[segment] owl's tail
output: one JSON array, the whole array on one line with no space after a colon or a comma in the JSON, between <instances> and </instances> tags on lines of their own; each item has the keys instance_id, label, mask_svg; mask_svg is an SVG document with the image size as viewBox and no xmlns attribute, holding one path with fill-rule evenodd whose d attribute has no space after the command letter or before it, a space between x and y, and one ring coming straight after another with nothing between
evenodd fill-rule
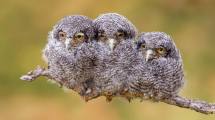
<instances>
[{"instance_id":1,"label":"owl's tail","mask_svg":"<svg viewBox=\"0 0 215 120\"><path fill-rule=\"evenodd\" d=\"M172 105L178 106L179 107L186 108L197 111L198 112L205 114L215 114L215 104L213 103L214 104L210 103L206 103L208 102L193 99L189 99L179 96L174 96L176 97L172 97L167 99L162 100L162 102Z\"/></svg>"}]
</instances>

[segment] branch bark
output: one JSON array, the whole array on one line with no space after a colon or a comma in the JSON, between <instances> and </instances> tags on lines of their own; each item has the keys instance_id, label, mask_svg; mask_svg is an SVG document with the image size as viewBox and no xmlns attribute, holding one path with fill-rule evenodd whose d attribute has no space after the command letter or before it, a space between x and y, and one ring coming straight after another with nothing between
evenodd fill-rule
<instances>
[{"instance_id":1,"label":"branch bark","mask_svg":"<svg viewBox=\"0 0 215 120\"><path fill-rule=\"evenodd\" d=\"M24 81L28 81L31 82L37 79L37 78L41 76L48 77L46 78L52 79L52 78L49 74L48 70L39 66L38 65L36 69L29 72L25 75L21 76L20 79Z\"/></svg>"},{"instance_id":2,"label":"branch bark","mask_svg":"<svg viewBox=\"0 0 215 120\"><path fill-rule=\"evenodd\" d=\"M180 96L177 96L167 99L162 100L162 102L172 105L179 106L177 107L187 108L195 111L198 112L205 114L215 114L215 104L204 102L206 101L194 100L188 99Z\"/></svg>"},{"instance_id":3,"label":"branch bark","mask_svg":"<svg viewBox=\"0 0 215 120\"><path fill-rule=\"evenodd\" d=\"M161 100L161 102L176 106L183 108L185 108L193 110L197 112L199 112L205 114L215 114L215 104L204 102L206 101L194 100L190 99L179 96L175 96L173 97L169 97L171 98ZM35 80L36 79L41 76L47 77L48 79L52 79L52 78L49 74L48 69L43 68L39 66L34 70L27 73L27 74L20 77L21 80L28 81L30 82ZM88 96L82 96L86 101L90 100L95 99L101 95L97 95L97 96L89 94ZM95 97L90 97L93 96Z\"/></svg>"}]
</instances>

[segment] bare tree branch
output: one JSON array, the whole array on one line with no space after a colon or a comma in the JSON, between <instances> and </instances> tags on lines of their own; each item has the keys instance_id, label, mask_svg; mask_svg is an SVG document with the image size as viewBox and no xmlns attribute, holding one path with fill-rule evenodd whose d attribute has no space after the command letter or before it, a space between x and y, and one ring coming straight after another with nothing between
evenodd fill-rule
<instances>
[{"instance_id":1,"label":"bare tree branch","mask_svg":"<svg viewBox=\"0 0 215 120\"><path fill-rule=\"evenodd\" d=\"M194 111L199 112L205 114L215 114L215 104L204 102L206 101L194 100L193 100L181 97L182 96L177 96L167 99L162 100L162 102L172 105L179 106L177 107L187 108L192 110L196 110Z\"/></svg>"},{"instance_id":2,"label":"bare tree branch","mask_svg":"<svg viewBox=\"0 0 215 120\"><path fill-rule=\"evenodd\" d=\"M171 98L161 100L161 102L163 102L171 105L178 106L178 107L190 109L195 111L198 112L205 114L215 114L215 104L204 102L206 101L194 100L188 99L180 96L177 96L173 97L169 97ZM53 76L49 75L48 69L43 68L39 66L36 66L38 67L34 70L29 72L21 77L20 78L21 80L28 81L30 82L35 80L36 79L41 76L47 77L48 79L52 79L52 77ZM96 94L94 96L94 92L87 94L82 96L85 100L86 101L94 99L101 96L102 95ZM91 89L93 88L88 88ZM117 96L112 96L115 97Z\"/></svg>"},{"instance_id":3,"label":"bare tree branch","mask_svg":"<svg viewBox=\"0 0 215 120\"><path fill-rule=\"evenodd\" d=\"M44 76L50 79L52 78L49 74L48 70L39 66L38 65L36 69L29 72L25 75L21 76L20 79L24 81L29 81L29 82L33 81L39 77L42 76Z\"/></svg>"}]
</instances>

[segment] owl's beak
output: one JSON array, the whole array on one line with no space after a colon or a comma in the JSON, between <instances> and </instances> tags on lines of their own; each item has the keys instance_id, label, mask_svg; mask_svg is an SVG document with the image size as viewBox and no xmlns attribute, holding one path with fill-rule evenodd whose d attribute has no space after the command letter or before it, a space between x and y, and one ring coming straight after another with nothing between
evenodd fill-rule
<instances>
[{"instance_id":1,"label":"owl's beak","mask_svg":"<svg viewBox=\"0 0 215 120\"><path fill-rule=\"evenodd\" d=\"M154 58L155 54L156 53L152 50L150 49L146 51L146 55L145 58L146 62L147 62L152 59Z\"/></svg>"},{"instance_id":2,"label":"owl's beak","mask_svg":"<svg viewBox=\"0 0 215 120\"><path fill-rule=\"evenodd\" d=\"M113 50L114 49L116 44L116 40L114 39L108 39L108 44L112 52Z\"/></svg>"},{"instance_id":3,"label":"owl's beak","mask_svg":"<svg viewBox=\"0 0 215 120\"><path fill-rule=\"evenodd\" d=\"M65 43L66 49L70 49L71 43L71 39L70 38L66 38Z\"/></svg>"}]
</instances>

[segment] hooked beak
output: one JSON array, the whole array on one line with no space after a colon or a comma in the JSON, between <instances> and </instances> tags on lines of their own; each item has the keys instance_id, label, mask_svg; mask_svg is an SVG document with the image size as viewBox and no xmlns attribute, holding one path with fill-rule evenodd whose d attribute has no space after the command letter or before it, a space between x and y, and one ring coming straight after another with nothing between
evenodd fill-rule
<instances>
[{"instance_id":1,"label":"hooked beak","mask_svg":"<svg viewBox=\"0 0 215 120\"><path fill-rule=\"evenodd\" d=\"M150 49L146 51L146 55L145 58L146 62L147 62L152 59L154 58L155 54L153 50Z\"/></svg>"},{"instance_id":2,"label":"hooked beak","mask_svg":"<svg viewBox=\"0 0 215 120\"><path fill-rule=\"evenodd\" d=\"M71 45L71 39L70 38L66 38L65 43L66 49L70 49Z\"/></svg>"},{"instance_id":3,"label":"hooked beak","mask_svg":"<svg viewBox=\"0 0 215 120\"><path fill-rule=\"evenodd\" d=\"M113 50L114 49L116 44L116 40L114 39L108 39L108 44L112 52Z\"/></svg>"}]
</instances>

